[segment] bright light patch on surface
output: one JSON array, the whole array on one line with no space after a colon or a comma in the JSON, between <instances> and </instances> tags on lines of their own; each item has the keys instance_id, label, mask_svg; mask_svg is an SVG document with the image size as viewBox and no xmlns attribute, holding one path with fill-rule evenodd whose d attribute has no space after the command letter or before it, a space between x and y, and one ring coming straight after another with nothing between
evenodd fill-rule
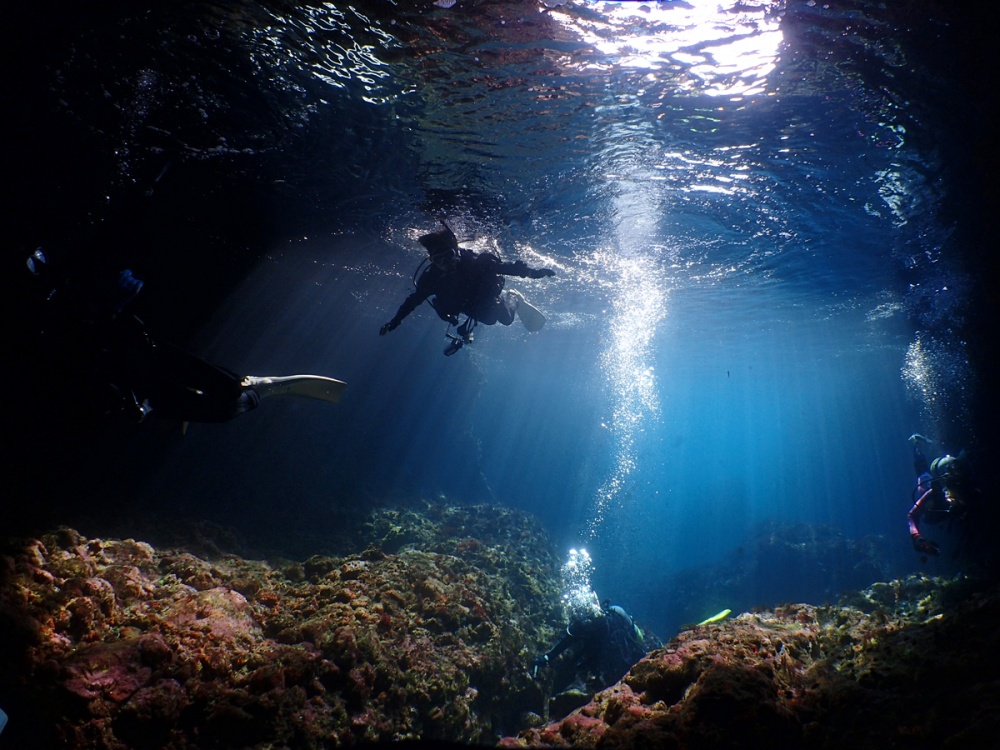
<instances>
[{"instance_id":1,"label":"bright light patch on surface","mask_svg":"<svg viewBox=\"0 0 1000 750\"><path fill-rule=\"evenodd\" d=\"M865 315L866 322L871 323L881 320L885 320L904 313L904 307L901 302L894 300L877 305Z\"/></svg>"},{"instance_id":2,"label":"bright light patch on surface","mask_svg":"<svg viewBox=\"0 0 1000 750\"><path fill-rule=\"evenodd\" d=\"M398 95L389 64L383 61L386 52L399 47L399 42L370 19L353 8L347 14L328 2L315 7L302 8L290 13L269 12L272 24L259 24L248 31L254 40L253 59L262 76L273 82L297 88L292 71L300 70L314 77L333 89L347 89L356 84L365 92L360 96L371 104L381 104L394 100Z\"/></svg>"},{"instance_id":3,"label":"bright light patch on surface","mask_svg":"<svg viewBox=\"0 0 1000 750\"><path fill-rule=\"evenodd\" d=\"M898 228L908 222L908 211L911 201L911 191L907 181L899 171L886 169L876 172L875 178L880 196L885 204L891 211L894 217L894 222Z\"/></svg>"},{"instance_id":4,"label":"bright light patch on surface","mask_svg":"<svg viewBox=\"0 0 1000 750\"><path fill-rule=\"evenodd\" d=\"M680 90L719 96L747 96L764 92L766 78L774 69L783 37L779 27L783 2L767 2L751 5L735 0L691 0L683 3L639 3L633 2L586 4L587 13L570 4L551 12L552 17L607 58L606 62L618 68L677 71ZM586 66L599 67L604 64L590 61Z\"/></svg>"}]
</instances>

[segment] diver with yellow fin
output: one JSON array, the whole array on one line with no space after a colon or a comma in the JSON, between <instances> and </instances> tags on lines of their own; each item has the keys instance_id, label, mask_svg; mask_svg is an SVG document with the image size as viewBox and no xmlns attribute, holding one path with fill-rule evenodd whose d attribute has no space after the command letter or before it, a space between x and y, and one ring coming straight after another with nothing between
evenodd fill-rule
<instances>
[{"instance_id":1,"label":"diver with yellow fin","mask_svg":"<svg viewBox=\"0 0 1000 750\"><path fill-rule=\"evenodd\" d=\"M498 323L509 327L517 316L529 332L540 330L546 319L539 310L528 303L520 293L514 290L503 291L506 276L536 279L554 276L552 268L532 269L523 261L505 262L495 253L479 253L460 247L457 238L450 228L442 221L443 229L419 237L418 241L428 251L428 258L421 263L414 275L415 290L404 301L392 319L381 327L379 335L384 335L398 327L402 321L422 303L428 301L441 319L449 324L446 336L451 340L443 352L448 357L473 340L473 329L480 323L491 325ZM466 315L465 322L459 323L459 315Z\"/></svg>"}]
</instances>

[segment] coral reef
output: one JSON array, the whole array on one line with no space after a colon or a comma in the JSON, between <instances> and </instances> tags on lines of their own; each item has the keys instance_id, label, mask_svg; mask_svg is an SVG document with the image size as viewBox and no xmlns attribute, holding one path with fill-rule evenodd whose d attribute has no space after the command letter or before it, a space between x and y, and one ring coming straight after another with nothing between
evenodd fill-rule
<instances>
[{"instance_id":1,"label":"coral reef","mask_svg":"<svg viewBox=\"0 0 1000 750\"><path fill-rule=\"evenodd\" d=\"M792 605L741 615L730 621L691 628L640 661L620 683L596 695L591 702L560 720L501 740L502 747L531 747L784 748L978 748L991 746L1000 723L1000 691L994 675L1000 662L1000 636L995 625L1000 614L1000 590L979 591L964 579L942 581L915 575L907 579L875 585L837 606Z\"/></svg>"},{"instance_id":2,"label":"coral reef","mask_svg":"<svg viewBox=\"0 0 1000 750\"><path fill-rule=\"evenodd\" d=\"M499 733L518 730L518 714L538 698L525 664L553 634L548 622L558 619L557 571L543 534L528 516L501 508L435 506L424 511L379 511L367 528L370 543L361 553L345 557L314 557L300 563L272 565L227 555L209 561L178 550L158 550L140 541L88 539L68 528L22 542L3 558L0 628L6 634L0 650L0 695L11 721L4 735L20 747L112 748L279 747L314 748L390 740L439 738L467 743L494 742Z\"/></svg>"}]
</instances>

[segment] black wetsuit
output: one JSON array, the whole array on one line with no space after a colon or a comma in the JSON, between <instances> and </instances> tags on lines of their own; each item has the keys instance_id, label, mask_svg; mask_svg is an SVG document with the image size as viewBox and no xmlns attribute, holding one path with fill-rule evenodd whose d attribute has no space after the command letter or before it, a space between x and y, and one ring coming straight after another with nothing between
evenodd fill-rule
<instances>
[{"instance_id":1,"label":"black wetsuit","mask_svg":"<svg viewBox=\"0 0 1000 750\"><path fill-rule=\"evenodd\" d=\"M241 385L242 377L233 372L210 363L176 346L168 344L153 346L141 352L134 351L120 361L116 373L139 400L147 399L156 416L190 422L226 422L256 407L260 401L256 392Z\"/></svg>"},{"instance_id":2,"label":"black wetsuit","mask_svg":"<svg viewBox=\"0 0 1000 750\"><path fill-rule=\"evenodd\" d=\"M610 606L605 609L601 615L585 621L571 623L562 639L545 655L549 662L573 647L578 671L587 672L604 686L610 685L622 677L647 651L643 636L631 618L620 606Z\"/></svg>"},{"instance_id":3,"label":"black wetsuit","mask_svg":"<svg viewBox=\"0 0 1000 750\"><path fill-rule=\"evenodd\" d=\"M117 280L102 278L80 286L62 278L55 290L39 279L23 298L28 311L20 348L39 391L68 398L68 411L84 417L100 414L121 414L133 421L141 421L150 409L156 416L190 422L225 422L257 406L259 394L242 386L242 376L210 363L174 345L155 343L140 319L123 311L141 287L123 288L124 272Z\"/></svg>"},{"instance_id":4,"label":"black wetsuit","mask_svg":"<svg viewBox=\"0 0 1000 750\"><path fill-rule=\"evenodd\" d=\"M479 254L460 247L455 267L446 271L432 264L418 278L415 291L406 298L389 324L393 329L425 300L429 300L440 318L454 324L458 322L458 315L463 314L480 323L509 325L513 322L515 311L499 296L504 284L504 275L526 278L537 278L539 273L522 261L505 262L492 253Z\"/></svg>"}]
</instances>

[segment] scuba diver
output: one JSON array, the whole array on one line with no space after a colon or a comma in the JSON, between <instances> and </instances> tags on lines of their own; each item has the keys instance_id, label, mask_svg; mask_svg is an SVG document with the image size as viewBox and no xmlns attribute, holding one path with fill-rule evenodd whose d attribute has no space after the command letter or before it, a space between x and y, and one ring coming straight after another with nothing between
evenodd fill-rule
<instances>
[{"instance_id":1,"label":"scuba diver","mask_svg":"<svg viewBox=\"0 0 1000 750\"><path fill-rule=\"evenodd\" d=\"M917 484L913 494L915 500L908 513L908 526L914 549L922 555L922 560L926 561L928 555L937 556L941 553L939 544L924 537L919 527L924 523L936 525L946 521L949 533L957 522L962 526L964 541L972 554L977 555L976 537L988 532L987 528L981 528L983 506L979 491L973 485L965 451L956 456L944 455L929 462L922 449L933 442L919 434L913 434L908 440L913 446L914 469L917 477ZM981 516L974 523L970 522L970 516L977 514Z\"/></svg>"},{"instance_id":2,"label":"scuba diver","mask_svg":"<svg viewBox=\"0 0 1000 750\"><path fill-rule=\"evenodd\" d=\"M292 394L336 403L347 384L334 379L311 375L279 377L242 376L206 361L174 345L154 342L141 319L125 311L144 285L129 269L107 278L99 274L81 284L77 278L53 279L50 258L42 247L30 254L26 265L35 282L32 335L23 347L44 375L60 384L60 392L73 383L74 405L137 424L143 422L150 414L186 422L225 422L257 407L262 397Z\"/></svg>"},{"instance_id":3,"label":"scuba diver","mask_svg":"<svg viewBox=\"0 0 1000 750\"><path fill-rule=\"evenodd\" d=\"M393 330L424 301L428 300L441 319L456 327L456 334L445 333L451 341L444 351L445 356L451 356L473 339L473 330L478 323L490 325L498 323L509 327L517 315L529 331L536 331L544 325L545 319L542 313L525 301L519 292L512 290L502 294L506 276L536 279L554 276L553 269L531 269L522 261L504 262L495 253L479 253L460 247L453 231L442 221L443 229L417 238L429 255L414 274L415 290L404 301L392 319L380 328L380 337ZM459 315L466 315L466 320L459 325ZM421 269L429 260L429 265L421 274Z\"/></svg>"},{"instance_id":4,"label":"scuba diver","mask_svg":"<svg viewBox=\"0 0 1000 750\"><path fill-rule=\"evenodd\" d=\"M607 600L598 605L595 593L590 606L574 607L565 634L548 652L535 659L532 674L535 679L548 668L555 683L564 686L552 700L558 713L567 712L586 702L590 694L610 686L623 677L631 667L651 650L661 645L655 636L644 634L622 607L612 604Z\"/></svg>"}]
</instances>

